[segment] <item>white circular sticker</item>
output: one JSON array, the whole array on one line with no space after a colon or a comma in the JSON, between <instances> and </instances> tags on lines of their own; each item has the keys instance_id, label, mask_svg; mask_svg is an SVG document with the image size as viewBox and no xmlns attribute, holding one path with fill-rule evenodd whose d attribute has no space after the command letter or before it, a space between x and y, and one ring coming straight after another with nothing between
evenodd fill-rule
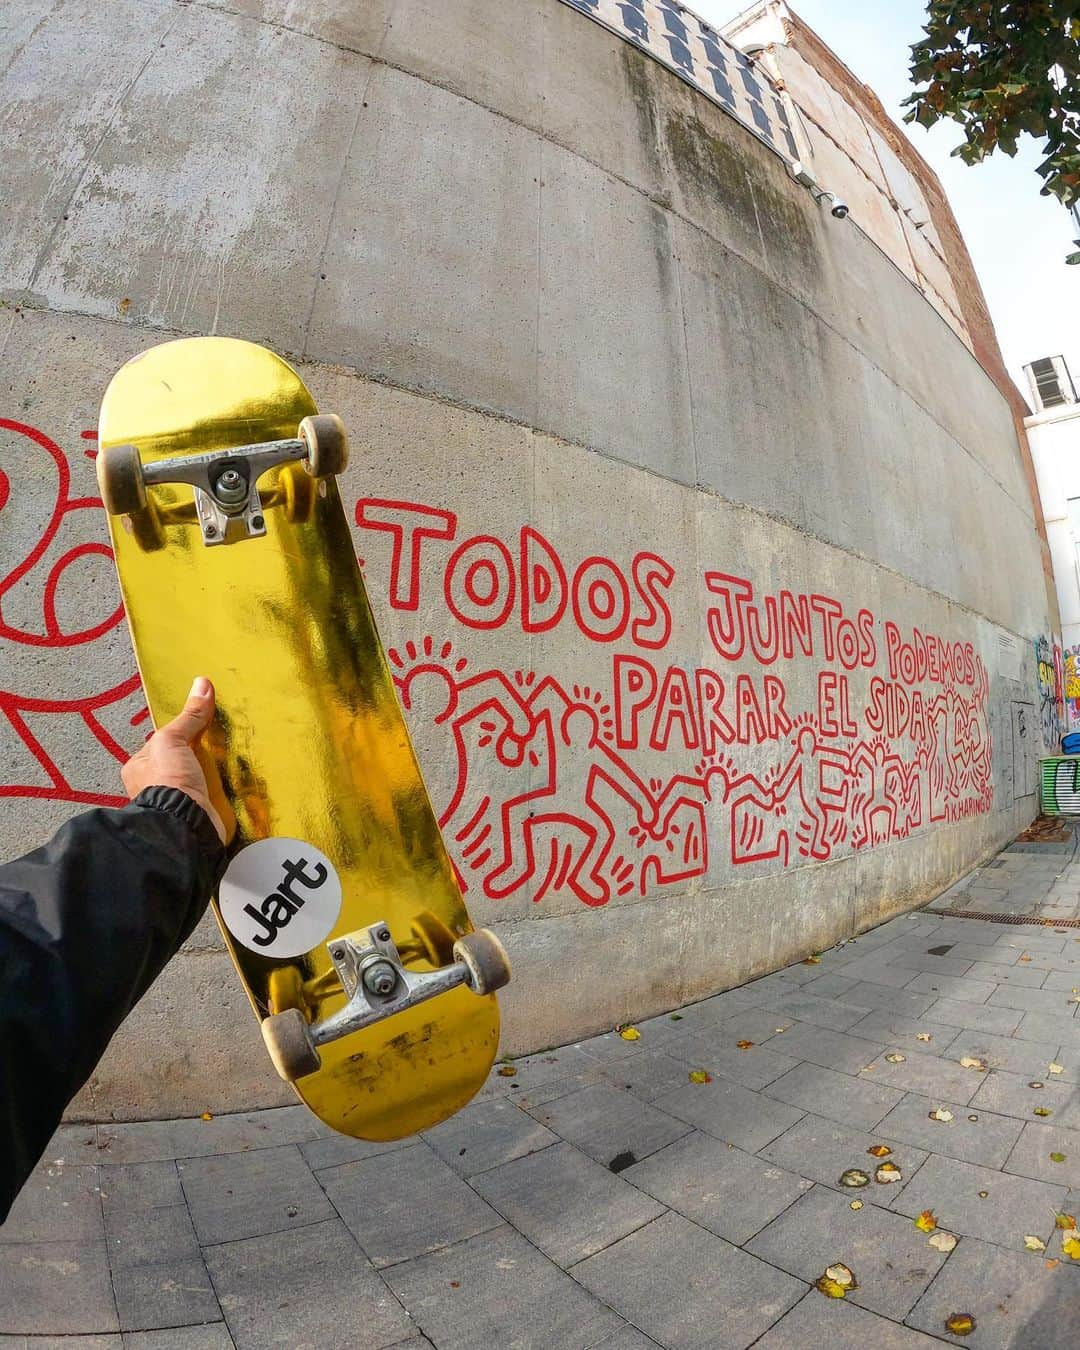
<instances>
[{"instance_id":1,"label":"white circular sticker","mask_svg":"<svg viewBox=\"0 0 1080 1350\"><path fill-rule=\"evenodd\" d=\"M219 886L219 906L225 926L242 946L273 958L296 957L313 949L330 934L338 918L342 899L341 882L331 861L318 849L302 840L285 837L274 837L249 844L233 857Z\"/></svg>"}]
</instances>

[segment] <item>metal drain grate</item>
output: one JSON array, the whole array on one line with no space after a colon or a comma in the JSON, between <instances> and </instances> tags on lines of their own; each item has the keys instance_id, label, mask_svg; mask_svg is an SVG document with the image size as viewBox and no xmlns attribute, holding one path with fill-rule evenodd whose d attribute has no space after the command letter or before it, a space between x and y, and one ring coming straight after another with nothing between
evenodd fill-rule
<instances>
[{"instance_id":1,"label":"metal drain grate","mask_svg":"<svg viewBox=\"0 0 1080 1350\"><path fill-rule=\"evenodd\" d=\"M1009 914L999 914L948 909L933 912L947 917L989 921L998 923L1015 925L1028 924L1046 927L1053 929L1065 929L1080 928L1080 919L1048 919L1035 916L1028 916Z\"/></svg>"}]
</instances>

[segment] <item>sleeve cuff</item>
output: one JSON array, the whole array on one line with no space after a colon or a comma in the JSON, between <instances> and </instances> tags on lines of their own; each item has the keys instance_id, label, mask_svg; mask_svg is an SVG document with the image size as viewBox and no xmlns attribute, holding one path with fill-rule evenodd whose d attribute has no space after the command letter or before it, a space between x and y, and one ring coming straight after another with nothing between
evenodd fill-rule
<instances>
[{"instance_id":1,"label":"sleeve cuff","mask_svg":"<svg viewBox=\"0 0 1080 1350\"><path fill-rule=\"evenodd\" d=\"M211 865L215 878L219 879L226 865L226 852L218 834L205 810L192 798L180 789L164 786L152 786L142 790L129 805L162 811L183 820L189 827Z\"/></svg>"}]
</instances>

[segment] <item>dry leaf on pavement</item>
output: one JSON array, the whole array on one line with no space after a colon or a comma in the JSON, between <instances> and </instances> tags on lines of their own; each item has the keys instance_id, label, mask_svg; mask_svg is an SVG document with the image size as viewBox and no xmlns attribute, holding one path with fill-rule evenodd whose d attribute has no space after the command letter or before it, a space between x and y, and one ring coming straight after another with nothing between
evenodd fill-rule
<instances>
[{"instance_id":1,"label":"dry leaf on pavement","mask_svg":"<svg viewBox=\"0 0 1080 1350\"><path fill-rule=\"evenodd\" d=\"M749 1040L743 1040L736 1042L738 1049L745 1050L753 1047L755 1043Z\"/></svg>"},{"instance_id":2,"label":"dry leaf on pavement","mask_svg":"<svg viewBox=\"0 0 1080 1350\"><path fill-rule=\"evenodd\" d=\"M1062 1074L1064 1070L1063 1066L1057 1063L1050 1063L1048 1067L1048 1074L1058 1075Z\"/></svg>"},{"instance_id":3,"label":"dry leaf on pavement","mask_svg":"<svg viewBox=\"0 0 1080 1350\"><path fill-rule=\"evenodd\" d=\"M1055 1214L1055 1224L1058 1229L1068 1230L1077 1228L1077 1220L1075 1216L1063 1212Z\"/></svg>"},{"instance_id":4,"label":"dry leaf on pavement","mask_svg":"<svg viewBox=\"0 0 1080 1350\"><path fill-rule=\"evenodd\" d=\"M1055 1151L1050 1153L1049 1156L1050 1160L1056 1163L1064 1163L1066 1160L1066 1156L1064 1153Z\"/></svg>"},{"instance_id":5,"label":"dry leaf on pavement","mask_svg":"<svg viewBox=\"0 0 1080 1350\"><path fill-rule=\"evenodd\" d=\"M853 1210L857 1211L863 1207L864 1203L861 1199L856 1199L851 1202L849 1207Z\"/></svg>"},{"instance_id":6,"label":"dry leaf on pavement","mask_svg":"<svg viewBox=\"0 0 1080 1350\"><path fill-rule=\"evenodd\" d=\"M497 1071L498 1076L507 1077L511 1077L516 1076L517 1070L514 1066L506 1065L499 1068Z\"/></svg>"},{"instance_id":7,"label":"dry leaf on pavement","mask_svg":"<svg viewBox=\"0 0 1080 1350\"><path fill-rule=\"evenodd\" d=\"M618 1033L624 1040L633 1041L640 1039L641 1033L636 1027L629 1026L618 1028Z\"/></svg>"},{"instance_id":8,"label":"dry leaf on pavement","mask_svg":"<svg viewBox=\"0 0 1080 1350\"><path fill-rule=\"evenodd\" d=\"M925 1042L930 1042L933 1036L929 1033L916 1033L916 1039Z\"/></svg>"},{"instance_id":9,"label":"dry leaf on pavement","mask_svg":"<svg viewBox=\"0 0 1080 1350\"><path fill-rule=\"evenodd\" d=\"M844 1298L849 1291L859 1287L852 1271L845 1265L838 1263L827 1268L823 1275L816 1281L816 1286L820 1292L831 1298Z\"/></svg>"},{"instance_id":10,"label":"dry leaf on pavement","mask_svg":"<svg viewBox=\"0 0 1080 1350\"><path fill-rule=\"evenodd\" d=\"M980 1071L986 1071L987 1067L985 1060L979 1058L969 1057L964 1057L959 1060L961 1067L973 1069Z\"/></svg>"},{"instance_id":11,"label":"dry leaf on pavement","mask_svg":"<svg viewBox=\"0 0 1080 1350\"><path fill-rule=\"evenodd\" d=\"M937 1231L932 1234L928 1240L930 1246L943 1253L947 1254L955 1248L958 1242L958 1236L945 1231Z\"/></svg>"},{"instance_id":12,"label":"dry leaf on pavement","mask_svg":"<svg viewBox=\"0 0 1080 1350\"><path fill-rule=\"evenodd\" d=\"M945 1321L945 1329L953 1335L964 1336L971 1334L975 1329L976 1324L973 1315L966 1313L954 1313Z\"/></svg>"},{"instance_id":13,"label":"dry leaf on pavement","mask_svg":"<svg viewBox=\"0 0 1080 1350\"><path fill-rule=\"evenodd\" d=\"M893 1052L885 1055L886 1062L895 1064L905 1062L906 1056L898 1052Z\"/></svg>"},{"instance_id":14,"label":"dry leaf on pavement","mask_svg":"<svg viewBox=\"0 0 1080 1350\"><path fill-rule=\"evenodd\" d=\"M851 1168L844 1171L839 1179L838 1185L850 1188L857 1188L869 1185L870 1177L868 1173L858 1168Z\"/></svg>"},{"instance_id":15,"label":"dry leaf on pavement","mask_svg":"<svg viewBox=\"0 0 1080 1350\"><path fill-rule=\"evenodd\" d=\"M1064 1255L1075 1261L1080 1261L1080 1233L1075 1229L1062 1232L1062 1251Z\"/></svg>"},{"instance_id":16,"label":"dry leaf on pavement","mask_svg":"<svg viewBox=\"0 0 1080 1350\"><path fill-rule=\"evenodd\" d=\"M902 1177L901 1171L895 1163L889 1162L884 1162L875 1170L875 1181L879 1184L888 1184L900 1181Z\"/></svg>"},{"instance_id":17,"label":"dry leaf on pavement","mask_svg":"<svg viewBox=\"0 0 1080 1350\"><path fill-rule=\"evenodd\" d=\"M711 1075L705 1069L696 1069L689 1072L689 1081L696 1084L704 1084L712 1081Z\"/></svg>"},{"instance_id":18,"label":"dry leaf on pavement","mask_svg":"<svg viewBox=\"0 0 1080 1350\"><path fill-rule=\"evenodd\" d=\"M812 954L803 960L802 964L818 964L821 960L821 956L816 954Z\"/></svg>"},{"instance_id":19,"label":"dry leaf on pavement","mask_svg":"<svg viewBox=\"0 0 1080 1350\"><path fill-rule=\"evenodd\" d=\"M1038 1252L1044 1251L1047 1245L1037 1235L1024 1235L1024 1243L1027 1250Z\"/></svg>"},{"instance_id":20,"label":"dry leaf on pavement","mask_svg":"<svg viewBox=\"0 0 1080 1350\"><path fill-rule=\"evenodd\" d=\"M928 1233L932 1233L937 1226L936 1217L932 1210L927 1209L921 1212L919 1216L913 1220L914 1226L921 1231Z\"/></svg>"},{"instance_id":21,"label":"dry leaf on pavement","mask_svg":"<svg viewBox=\"0 0 1080 1350\"><path fill-rule=\"evenodd\" d=\"M1042 1107L1038 1107L1033 1109L1033 1114L1040 1117L1049 1117L1052 1113L1051 1109Z\"/></svg>"},{"instance_id":22,"label":"dry leaf on pavement","mask_svg":"<svg viewBox=\"0 0 1080 1350\"><path fill-rule=\"evenodd\" d=\"M953 1119L953 1113L945 1108L936 1108L928 1113L928 1118L939 1122L946 1123Z\"/></svg>"},{"instance_id":23,"label":"dry leaf on pavement","mask_svg":"<svg viewBox=\"0 0 1080 1350\"><path fill-rule=\"evenodd\" d=\"M887 1157L892 1151L890 1147L882 1144L878 1144L868 1148L867 1152L873 1156L880 1158Z\"/></svg>"}]
</instances>

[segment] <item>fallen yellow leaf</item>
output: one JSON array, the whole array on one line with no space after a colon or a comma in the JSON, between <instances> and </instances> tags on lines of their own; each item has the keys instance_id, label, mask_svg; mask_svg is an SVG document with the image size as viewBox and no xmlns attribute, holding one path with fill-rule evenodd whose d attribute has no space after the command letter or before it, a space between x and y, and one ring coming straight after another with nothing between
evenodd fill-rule
<instances>
[{"instance_id":1,"label":"fallen yellow leaf","mask_svg":"<svg viewBox=\"0 0 1080 1350\"><path fill-rule=\"evenodd\" d=\"M890 1147L881 1144L870 1147L867 1151L870 1155L880 1158L887 1157L892 1151Z\"/></svg>"},{"instance_id":2,"label":"fallen yellow leaf","mask_svg":"<svg viewBox=\"0 0 1080 1350\"><path fill-rule=\"evenodd\" d=\"M972 1057L963 1057L959 1062L962 1067L983 1071L987 1070L987 1065L985 1061L981 1059Z\"/></svg>"},{"instance_id":3,"label":"fallen yellow leaf","mask_svg":"<svg viewBox=\"0 0 1080 1350\"><path fill-rule=\"evenodd\" d=\"M977 1193L980 1198L988 1198L990 1191L984 1190Z\"/></svg>"},{"instance_id":4,"label":"fallen yellow leaf","mask_svg":"<svg viewBox=\"0 0 1080 1350\"><path fill-rule=\"evenodd\" d=\"M821 959L820 955L812 954L803 960L802 964L816 964L820 963Z\"/></svg>"},{"instance_id":5,"label":"fallen yellow leaf","mask_svg":"<svg viewBox=\"0 0 1080 1350\"><path fill-rule=\"evenodd\" d=\"M893 1064L905 1062L906 1056L898 1052L893 1052L885 1055L885 1061Z\"/></svg>"},{"instance_id":6,"label":"fallen yellow leaf","mask_svg":"<svg viewBox=\"0 0 1080 1350\"><path fill-rule=\"evenodd\" d=\"M856 1199L851 1202L849 1207L853 1210L857 1211L863 1207L864 1203L861 1199Z\"/></svg>"},{"instance_id":7,"label":"fallen yellow leaf","mask_svg":"<svg viewBox=\"0 0 1080 1350\"><path fill-rule=\"evenodd\" d=\"M1060 1075L1064 1071L1063 1066L1057 1063L1050 1063L1048 1067L1048 1073L1055 1075Z\"/></svg>"},{"instance_id":8,"label":"fallen yellow leaf","mask_svg":"<svg viewBox=\"0 0 1080 1350\"><path fill-rule=\"evenodd\" d=\"M839 1184L844 1187L853 1188L863 1187L869 1185L870 1179L869 1174L861 1169L851 1168L844 1171L839 1179Z\"/></svg>"},{"instance_id":9,"label":"fallen yellow leaf","mask_svg":"<svg viewBox=\"0 0 1080 1350\"><path fill-rule=\"evenodd\" d=\"M923 1211L913 1222L915 1227L921 1231L928 1233L933 1232L937 1226L936 1218L932 1211L928 1209Z\"/></svg>"},{"instance_id":10,"label":"fallen yellow leaf","mask_svg":"<svg viewBox=\"0 0 1080 1350\"><path fill-rule=\"evenodd\" d=\"M1031 956L1023 955L1019 958L1019 962L1026 963L1030 962L1032 960Z\"/></svg>"},{"instance_id":11,"label":"fallen yellow leaf","mask_svg":"<svg viewBox=\"0 0 1080 1350\"><path fill-rule=\"evenodd\" d=\"M1075 1216L1065 1213L1057 1213L1055 1217L1055 1223L1057 1228L1062 1230L1077 1229L1077 1220Z\"/></svg>"},{"instance_id":12,"label":"fallen yellow leaf","mask_svg":"<svg viewBox=\"0 0 1080 1350\"><path fill-rule=\"evenodd\" d=\"M745 1050L753 1047L755 1043L749 1040L741 1040L736 1043L738 1049Z\"/></svg>"},{"instance_id":13,"label":"fallen yellow leaf","mask_svg":"<svg viewBox=\"0 0 1080 1350\"><path fill-rule=\"evenodd\" d=\"M954 1313L945 1321L945 1329L953 1335L964 1336L971 1334L975 1329L976 1324L974 1317L970 1314L958 1314Z\"/></svg>"},{"instance_id":14,"label":"fallen yellow leaf","mask_svg":"<svg viewBox=\"0 0 1080 1350\"><path fill-rule=\"evenodd\" d=\"M844 1298L849 1291L858 1288L858 1284L851 1270L843 1264L836 1264L829 1267L815 1284L818 1290L827 1296L833 1298Z\"/></svg>"},{"instance_id":15,"label":"fallen yellow leaf","mask_svg":"<svg viewBox=\"0 0 1080 1350\"><path fill-rule=\"evenodd\" d=\"M1062 1237L1062 1252L1072 1260L1080 1261L1080 1236L1075 1229L1063 1232Z\"/></svg>"},{"instance_id":16,"label":"fallen yellow leaf","mask_svg":"<svg viewBox=\"0 0 1080 1350\"><path fill-rule=\"evenodd\" d=\"M875 1170L875 1181L879 1184L888 1184L900 1181L902 1177L901 1171L895 1163L889 1162L884 1162Z\"/></svg>"},{"instance_id":17,"label":"fallen yellow leaf","mask_svg":"<svg viewBox=\"0 0 1080 1350\"><path fill-rule=\"evenodd\" d=\"M507 1077L511 1077L516 1076L517 1070L514 1066L506 1065L499 1068L497 1071L498 1076Z\"/></svg>"},{"instance_id":18,"label":"fallen yellow leaf","mask_svg":"<svg viewBox=\"0 0 1080 1350\"><path fill-rule=\"evenodd\" d=\"M711 1076L708 1072L702 1069L698 1069L689 1071L689 1081L696 1084L704 1084L712 1081Z\"/></svg>"},{"instance_id":19,"label":"fallen yellow leaf","mask_svg":"<svg viewBox=\"0 0 1080 1350\"><path fill-rule=\"evenodd\" d=\"M640 1039L641 1035L640 1031L634 1027L630 1026L619 1028L619 1034L624 1040L633 1041Z\"/></svg>"},{"instance_id":20,"label":"fallen yellow leaf","mask_svg":"<svg viewBox=\"0 0 1080 1350\"><path fill-rule=\"evenodd\" d=\"M213 1117L212 1113L208 1111L201 1113L200 1119L204 1121L211 1121Z\"/></svg>"},{"instance_id":21,"label":"fallen yellow leaf","mask_svg":"<svg viewBox=\"0 0 1080 1350\"><path fill-rule=\"evenodd\" d=\"M928 1239L929 1245L939 1251L947 1254L955 1248L958 1242L957 1235L944 1231L936 1231Z\"/></svg>"},{"instance_id":22,"label":"fallen yellow leaf","mask_svg":"<svg viewBox=\"0 0 1080 1350\"><path fill-rule=\"evenodd\" d=\"M917 1033L916 1038L917 1040L925 1042L930 1042L933 1036L929 1033Z\"/></svg>"},{"instance_id":23,"label":"fallen yellow leaf","mask_svg":"<svg viewBox=\"0 0 1080 1350\"><path fill-rule=\"evenodd\" d=\"M1045 1085L1042 1081L1034 1080L1028 1083L1029 1088L1037 1090L1043 1089Z\"/></svg>"},{"instance_id":24,"label":"fallen yellow leaf","mask_svg":"<svg viewBox=\"0 0 1080 1350\"><path fill-rule=\"evenodd\" d=\"M780 1034L784 1032L788 1029L786 1026L779 1026L774 1029L775 1034Z\"/></svg>"},{"instance_id":25,"label":"fallen yellow leaf","mask_svg":"<svg viewBox=\"0 0 1080 1350\"><path fill-rule=\"evenodd\" d=\"M1038 1107L1033 1109L1033 1114L1040 1117L1048 1117L1053 1113L1049 1108Z\"/></svg>"},{"instance_id":26,"label":"fallen yellow leaf","mask_svg":"<svg viewBox=\"0 0 1080 1350\"><path fill-rule=\"evenodd\" d=\"M1037 1235L1024 1235L1024 1240L1025 1248L1031 1251L1040 1252L1045 1250L1046 1244Z\"/></svg>"},{"instance_id":27,"label":"fallen yellow leaf","mask_svg":"<svg viewBox=\"0 0 1080 1350\"><path fill-rule=\"evenodd\" d=\"M953 1119L953 1114L948 1110L944 1108L936 1108L927 1114L929 1118L938 1122L947 1123Z\"/></svg>"}]
</instances>

